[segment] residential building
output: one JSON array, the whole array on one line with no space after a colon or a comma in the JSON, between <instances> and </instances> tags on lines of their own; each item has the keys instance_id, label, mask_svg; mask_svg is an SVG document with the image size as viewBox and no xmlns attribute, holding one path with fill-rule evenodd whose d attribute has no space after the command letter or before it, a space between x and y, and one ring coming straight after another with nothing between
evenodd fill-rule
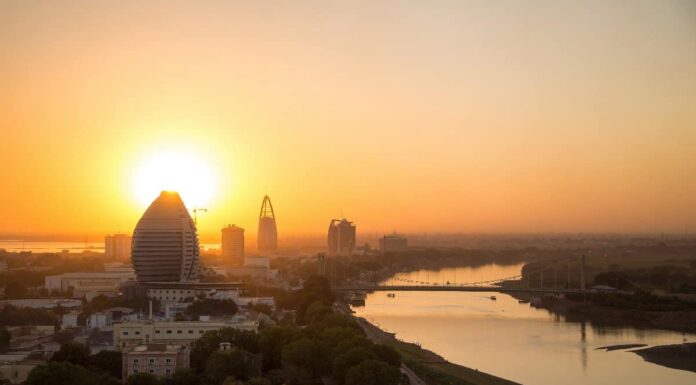
<instances>
[{"instance_id":1,"label":"residential building","mask_svg":"<svg viewBox=\"0 0 696 385\"><path fill-rule=\"evenodd\" d=\"M160 378L172 375L176 370L189 368L190 352L189 347L178 345L172 345L161 343L149 343L135 346L122 354L122 382L125 384L130 376L140 373L148 373Z\"/></svg>"},{"instance_id":2,"label":"residential building","mask_svg":"<svg viewBox=\"0 0 696 385\"><path fill-rule=\"evenodd\" d=\"M229 327L242 330L256 331L258 327L258 323L254 321L237 320L223 321L158 321L147 320L143 321L130 321L113 324L113 339L115 348L121 350L145 343L153 343L176 344L188 346L203 335L206 331L214 331Z\"/></svg>"},{"instance_id":3,"label":"residential building","mask_svg":"<svg viewBox=\"0 0 696 385\"><path fill-rule=\"evenodd\" d=\"M221 255L226 264L229 264L235 266L240 266L244 260L244 229L235 225L229 225L221 230Z\"/></svg>"},{"instance_id":4,"label":"residential building","mask_svg":"<svg viewBox=\"0 0 696 385\"><path fill-rule=\"evenodd\" d=\"M396 234L386 235L383 238L379 239L379 245L381 253L400 252L407 251L408 247L407 238L400 236Z\"/></svg>"},{"instance_id":5,"label":"residential building","mask_svg":"<svg viewBox=\"0 0 696 385\"><path fill-rule=\"evenodd\" d=\"M331 222L328 230L328 255L334 255L349 256L353 254L356 246L356 226L344 218L340 220L334 219Z\"/></svg>"},{"instance_id":6,"label":"residential building","mask_svg":"<svg viewBox=\"0 0 696 385\"><path fill-rule=\"evenodd\" d=\"M131 237L125 234L116 233L118 234L105 235L105 255L107 258L126 259L131 259Z\"/></svg>"}]
</instances>

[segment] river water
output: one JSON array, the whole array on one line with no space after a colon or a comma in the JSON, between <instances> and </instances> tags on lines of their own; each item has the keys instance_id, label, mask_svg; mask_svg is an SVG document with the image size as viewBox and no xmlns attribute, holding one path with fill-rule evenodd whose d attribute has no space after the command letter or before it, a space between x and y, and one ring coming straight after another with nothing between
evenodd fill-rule
<instances>
[{"instance_id":1,"label":"river water","mask_svg":"<svg viewBox=\"0 0 696 385\"><path fill-rule=\"evenodd\" d=\"M696 336L667 331L630 328L598 328L589 323L584 324L567 322L543 309L536 309L505 294L476 292L395 292L395 298L388 297L386 292L375 292L367 295L365 307L353 307L357 315L365 318L404 341L415 342L453 362L527 385L625 384L638 385L696 385L696 373L671 369L644 361L637 355L624 350L611 351L595 350L602 346L635 343L657 345L681 343L684 337L690 342L696 341ZM401 284L405 281L411 282L468 283L518 275L521 270L521 265L489 265L473 268L444 269L439 271L420 271L400 275L394 279L386 280L386 284Z\"/></svg>"}]
</instances>

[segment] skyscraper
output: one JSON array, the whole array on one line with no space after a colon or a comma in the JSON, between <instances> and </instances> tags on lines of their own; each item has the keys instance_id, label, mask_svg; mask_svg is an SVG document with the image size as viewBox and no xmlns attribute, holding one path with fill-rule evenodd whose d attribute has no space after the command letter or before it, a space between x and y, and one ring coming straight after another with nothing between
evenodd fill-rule
<instances>
[{"instance_id":1,"label":"skyscraper","mask_svg":"<svg viewBox=\"0 0 696 385\"><path fill-rule=\"evenodd\" d=\"M233 265L240 266L244 263L244 229L235 225L228 225L221 230L221 255L225 261L225 262Z\"/></svg>"},{"instance_id":2,"label":"skyscraper","mask_svg":"<svg viewBox=\"0 0 696 385\"><path fill-rule=\"evenodd\" d=\"M131 236L124 234L112 234L105 236L105 256L108 258L127 259L131 257Z\"/></svg>"},{"instance_id":3,"label":"skyscraper","mask_svg":"<svg viewBox=\"0 0 696 385\"><path fill-rule=\"evenodd\" d=\"M138 281L149 282L193 281L198 279L199 259L199 246L196 228L194 223L178 193L174 192L163 191L150 205L137 224L132 237L132 259Z\"/></svg>"},{"instance_id":4,"label":"skyscraper","mask_svg":"<svg viewBox=\"0 0 696 385\"><path fill-rule=\"evenodd\" d=\"M332 219L328 231L328 253L331 255L335 255L350 256L354 252L356 244L356 229L355 225L344 218L343 220Z\"/></svg>"},{"instance_id":5,"label":"skyscraper","mask_svg":"<svg viewBox=\"0 0 696 385\"><path fill-rule=\"evenodd\" d=\"M271 252L277 250L277 231L274 211L269 197L265 194L262 204L259 217L257 240L257 249L261 252Z\"/></svg>"}]
</instances>

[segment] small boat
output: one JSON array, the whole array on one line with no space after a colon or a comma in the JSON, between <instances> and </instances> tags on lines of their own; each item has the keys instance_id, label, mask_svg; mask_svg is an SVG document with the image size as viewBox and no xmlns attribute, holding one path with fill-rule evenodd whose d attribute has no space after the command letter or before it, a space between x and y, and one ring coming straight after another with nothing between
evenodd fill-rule
<instances>
[{"instance_id":1,"label":"small boat","mask_svg":"<svg viewBox=\"0 0 696 385\"><path fill-rule=\"evenodd\" d=\"M395 296L395 294L393 293L389 293L388 292L387 297L392 298L396 297Z\"/></svg>"},{"instance_id":2,"label":"small boat","mask_svg":"<svg viewBox=\"0 0 696 385\"><path fill-rule=\"evenodd\" d=\"M492 300L496 300L497 299L496 296L491 296L490 299Z\"/></svg>"},{"instance_id":3,"label":"small boat","mask_svg":"<svg viewBox=\"0 0 696 385\"><path fill-rule=\"evenodd\" d=\"M518 302L520 304L527 304L531 301L527 300L520 299Z\"/></svg>"}]
</instances>

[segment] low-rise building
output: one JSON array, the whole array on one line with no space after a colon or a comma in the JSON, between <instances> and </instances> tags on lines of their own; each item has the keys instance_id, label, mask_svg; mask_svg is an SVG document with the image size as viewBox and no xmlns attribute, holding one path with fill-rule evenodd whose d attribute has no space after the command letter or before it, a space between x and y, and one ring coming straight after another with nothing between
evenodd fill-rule
<instances>
[{"instance_id":1,"label":"low-rise building","mask_svg":"<svg viewBox=\"0 0 696 385\"><path fill-rule=\"evenodd\" d=\"M17 384L24 383L27 379L30 372L37 366L45 363L46 361L29 358L29 352L19 352L17 353L0 355L0 379L7 380L12 384Z\"/></svg>"},{"instance_id":2,"label":"low-rise building","mask_svg":"<svg viewBox=\"0 0 696 385\"><path fill-rule=\"evenodd\" d=\"M151 343L178 344L179 345L188 346L196 340L206 332L219 330L223 328L233 328L242 330L255 331L259 328L257 321L235 320L207 321L158 321L146 320L144 321L129 321L113 324L114 345L116 349L123 350L136 345Z\"/></svg>"},{"instance_id":3,"label":"low-rise building","mask_svg":"<svg viewBox=\"0 0 696 385\"><path fill-rule=\"evenodd\" d=\"M56 298L33 298L31 299L22 299L4 300L0 301L0 307L4 307L5 305L9 305L21 308L48 309L57 309L55 308L72 309L82 307L82 302L76 299Z\"/></svg>"},{"instance_id":4,"label":"low-rise building","mask_svg":"<svg viewBox=\"0 0 696 385\"><path fill-rule=\"evenodd\" d=\"M101 293L118 293L121 285L126 282L135 280L135 274L132 272L73 272L57 275L45 276L45 288L51 292L65 292L72 291L74 298L83 298L88 292Z\"/></svg>"},{"instance_id":5,"label":"low-rise building","mask_svg":"<svg viewBox=\"0 0 696 385\"><path fill-rule=\"evenodd\" d=\"M399 252L403 252L408 250L408 242L406 237L400 236L396 234L386 235L382 238L378 239L381 253Z\"/></svg>"},{"instance_id":6,"label":"low-rise building","mask_svg":"<svg viewBox=\"0 0 696 385\"><path fill-rule=\"evenodd\" d=\"M130 376L139 373L148 373L160 378L172 375L176 370L181 369L189 368L190 352L189 347L178 345L170 345L162 343L149 343L135 346L123 353L122 358L122 382L125 384Z\"/></svg>"},{"instance_id":7,"label":"low-rise building","mask_svg":"<svg viewBox=\"0 0 696 385\"><path fill-rule=\"evenodd\" d=\"M62 329L71 328L77 327L78 321L79 312L75 311L70 311L72 312L67 313L62 316L61 327Z\"/></svg>"}]
</instances>

